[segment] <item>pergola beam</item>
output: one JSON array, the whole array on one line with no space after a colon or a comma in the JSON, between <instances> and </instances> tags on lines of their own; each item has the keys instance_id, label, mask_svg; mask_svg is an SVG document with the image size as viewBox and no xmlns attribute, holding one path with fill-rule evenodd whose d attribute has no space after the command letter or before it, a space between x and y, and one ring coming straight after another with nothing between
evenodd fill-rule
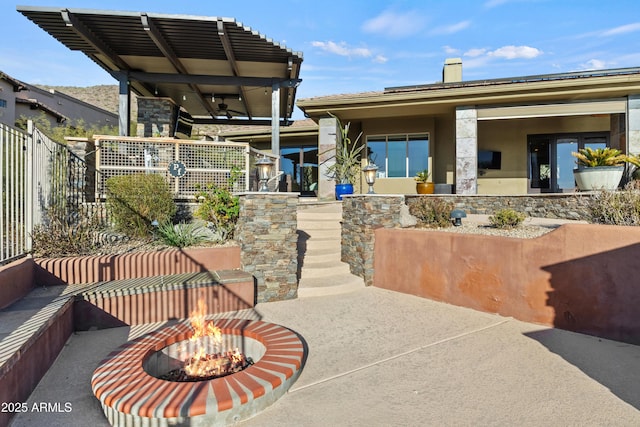
<instances>
[{"instance_id":1,"label":"pergola beam","mask_svg":"<svg viewBox=\"0 0 640 427\"><path fill-rule=\"evenodd\" d=\"M284 79L276 77L251 77L229 76L195 75L188 75L169 73L152 73L140 71L130 71L126 73L131 80L148 83L198 84L209 85L243 86L262 87L271 87L277 83L280 87L293 88L298 86L302 80L300 79ZM110 73L118 80L123 72L114 71Z\"/></svg>"},{"instance_id":2,"label":"pergola beam","mask_svg":"<svg viewBox=\"0 0 640 427\"><path fill-rule=\"evenodd\" d=\"M226 35L224 28L224 23L221 19L217 19L217 25L218 35L220 39L224 51L234 76L238 77L240 74L235 55L233 48L230 41ZM241 102L244 110L248 118L251 119L252 115L248 108L246 101L246 94L244 88L240 85L238 88L241 98Z\"/></svg>"}]
</instances>

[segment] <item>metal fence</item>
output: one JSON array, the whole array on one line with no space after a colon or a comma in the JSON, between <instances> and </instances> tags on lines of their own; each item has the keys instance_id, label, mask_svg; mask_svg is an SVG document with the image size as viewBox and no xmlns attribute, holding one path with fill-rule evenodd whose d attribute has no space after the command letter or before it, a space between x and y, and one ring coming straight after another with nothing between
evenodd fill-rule
<instances>
[{"instance_id":1,"label":"metal fence","mask_svg":"<svg viewBox=\"0 0 640 427\"><path fill-rule=\"evenodd\" d=\"M169 182L176 199L192 199L197 190L197 184L214 183L221 186L226 185L232 168L239 168L240 176L233 189L235 191L250 191L250 164L249 145L245 143L192 141L161 138L146 138L103 136L95 136L97 152L96 167L98 173L96 190L98 198L103 199L106 195L106 181L111 177L139 173L155 173L163 175Z\"/></svg>"},{"instance_id":2,"label":"metal fence","mask_svg":"<svg viewBox=\"0 0 640 427\"><path fill-rule=\"evenodd\" d=\"M29 120L27 133L1 124L0 127L0 186L2 190L2 211L0 215L0 263L4 263L23 256L32 249L31 234L36 225L44 224L52 218L56 218L61 222L71 223L77 220L77 215L84 203L85 162L69 151L67 147L52 140L39 130Z\"/></svg>"}]
</instances>

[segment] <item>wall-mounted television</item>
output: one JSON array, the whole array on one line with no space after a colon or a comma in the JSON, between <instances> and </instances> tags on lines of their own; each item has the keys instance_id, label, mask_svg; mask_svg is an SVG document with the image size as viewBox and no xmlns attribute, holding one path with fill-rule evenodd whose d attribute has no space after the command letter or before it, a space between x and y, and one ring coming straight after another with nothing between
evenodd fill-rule
<instances>
[{"instance_id":1,"label":"wall-mounted television","mask_svg":"<svg viewBox=\"0 0 640 427\"><path fill-rule=\"evenodd\" d=\"M478 153L478 169L501 169L501 152L499 151L480 150Z\"/></svg>"}]
</instances>

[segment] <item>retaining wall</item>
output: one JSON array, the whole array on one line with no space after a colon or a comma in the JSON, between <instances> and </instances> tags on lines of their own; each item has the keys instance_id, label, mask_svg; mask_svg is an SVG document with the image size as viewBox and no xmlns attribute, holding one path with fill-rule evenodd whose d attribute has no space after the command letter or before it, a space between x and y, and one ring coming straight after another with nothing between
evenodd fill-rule
<instances>
[{"instance_id":1,"label":"retaining wall","mask_svg":"<svg viewBox=\"0 0 640 427\"><path fill-rule=\"evenodd\" d=\"M411 229L379 229L375 231L374 277L373 282L375 286L487 312L496 313L525 321L632 343L640 345L640 287L637 282L637 261L640 257L640 227L629 227L585 224L567 224L534 240Z\"/></svg>"}]
</instances>

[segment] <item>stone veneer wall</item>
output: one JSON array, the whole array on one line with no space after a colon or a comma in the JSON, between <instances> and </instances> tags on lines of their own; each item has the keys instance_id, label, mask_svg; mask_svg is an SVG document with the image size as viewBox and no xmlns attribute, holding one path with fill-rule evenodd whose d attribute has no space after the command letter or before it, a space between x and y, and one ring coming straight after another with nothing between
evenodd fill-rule
<instances>
[{"instance_id":1,"label":"stone veneer wall","mask_svg":"<svg viewBox=\"0 0 640 427\"><path fill-rule=\"evenodd\" d=\"M175 129L175 118L178 112L179 107L169 98L143 97L137 99L138 104L137 131L137 137L174 137Z\"/></svg>"},{"instance_id":2,"label":"stone veneer wall","mask_svg":"<svg viewBox=\"0 0 640 427\"><path fill-rule=\"evenodd\" d=\"M298 236L297 231L297 215L298 193L245 193L239 195L240 205L240 213L236 229L235 239L241 245L241 263L244 271L253 275L257 281L257 302L265 302L297 298L298 278L297 245Z\"/></svg>"},{"instance_id":3,"label":"stone veneer wall","mask_svg":"<svg viewBox=\"0 0 640 427\"><path fill-rule=\"evenodd\" d=\"M594 193L584 192L585 193L563 194L511 195L446 195L428 196L406 195L407 202L416 197L437 197L455 204L455 208L464 210L469 214L492 214L500 209L509 208L522 212L531 217L576 220L589 220L588 202Z\"/></svg>"},{"instance_id":4,"label":"stone veneer wall","mask_svg":"<svg viewBox=\"0 0 640 427\"><path fill-rule=\"evenodd\" d=\"M351 273L363 278L367 287L373 284L374 231L378 228L393 228L401 226L401 211L404 204L404 196L390 195L343 196L343 213L341 247L341 260L349 264Z\"/></svg>"},{"instance_id":5,"label":"stone veneer wall","mask_svg":"<svg viewBox=\"0 0 640 427\"><path fill-rule=\"evenodd\" d=\"M476 195L409 195L405 196L391 195L363 195L345 196L343 200L342 244L342 261L348 263L352 273L364 279L367 286L373 284L374 254L374 231L378 228L396 228L404 226L407 209L406 203L418 197L437 197L453 202L456 208L465 210L468 214L491 214L502 208L510 208L534 217L579 220L587 220L589 217L587 205L591 193L571 194L525 195L504 196Z\"/></svg>"}]
</instances>

